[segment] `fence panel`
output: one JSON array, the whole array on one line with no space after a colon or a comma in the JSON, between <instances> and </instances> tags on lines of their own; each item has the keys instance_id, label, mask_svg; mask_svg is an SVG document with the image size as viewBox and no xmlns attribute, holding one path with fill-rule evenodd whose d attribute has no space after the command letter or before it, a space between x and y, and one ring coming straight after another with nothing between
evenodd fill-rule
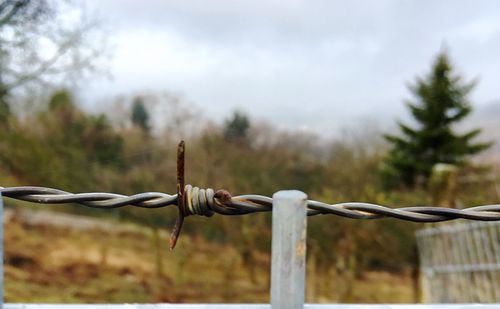
<instances>
[{"instance_id":1,"label":"fence panel","mask_svg":"<svg viewBox=\"0 0 500 309\"><path fill-rule=\"evenodd\" d=\"M500 292L498 288L500 283L500 222L458 222L421 230L416 233L420 259L421 281L423 301L429 303L461 303L478 302L483 303L500 302Z\"/></svg>"}]
</instances>

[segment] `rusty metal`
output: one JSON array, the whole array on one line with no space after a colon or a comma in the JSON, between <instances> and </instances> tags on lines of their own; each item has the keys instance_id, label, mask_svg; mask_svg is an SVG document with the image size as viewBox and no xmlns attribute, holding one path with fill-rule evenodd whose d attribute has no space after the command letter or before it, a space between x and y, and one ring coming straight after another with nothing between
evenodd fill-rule
<instances>
[{"instance_id":1,"label":"rusty metal","mask_svg":"<svg viewBox=\"0 0 500 309\"><path fill-rule=\"evenodd\" d=\"M377 219L389 217L407 221L420 222L438 222L459 219L465 219L483 221L500 221L500 204L478 206L462 209L455 209L427 206L395 208L374 204L358 202L352 202L329 204L313 200L307 200L307 216L330 214L353 219ZM165 207L171 205L179 205L178 194L172 195L156 192L147 192L128 196L119 194L98 192L90 193L72 193L47 187L7 187L0 190L5 197L36 203L47 204L56 204L73 203L96 208L114 208L128 206L151 208ZM203 206L214 213L225 215L243 215L258 212L268 212L272 210L272 198L259 195L249 195L231 196L227 191L219 190L213 195L213 199L205 202ZM185 216L198 214L190 211L187 207L179 207L185 212ZM184 195L182 200L186 203Z\"/></svg>"},{"instance_id":2,"label":"rusty metal","mask_svg":"<svg viewBox=\"0 0 500 309\"><path fill-rule=\"evenodd\" d=\"M177 147L177 186L175 195L157 192L148 192L128 196L119 194L99 192L87 193L72 193L52 188L27 186L0 188L0 193L6 197L35 203L52 204L74 203L89 207L100 208L115 208L129 206L148 208L156 208L176 205L178 209L178 215L170 239L170 249L174 248L179 237L185 217L192 215L200 215L209 217L216 213L223 215L243 215L258 212L267 212L272 210L273 198L259 195L247 195L233 196L225 190L202 189L185 184L184 172L185 168L185 144L182 140ZM390 217L413 222L436 222L460 219L464 219L484 221L500 221L500 204L480 206L460 210L456 209L433 207L412 207L394 208L374 204L355 202L329 204L312 200L307 200L307 216L330 214L355 219L376 219Z\"/></svg>"},{"instance_id":3,"label":"rusty metal","mask_svg":"<svg viewBox=\"0 0 500 309\"><path fill-rule=\"evenodd\" d=\"M181 141L178 146L177 151L177 201L178 213L174 227L172 231L169 244L170 250L174 249L180 234L183 225L184 219L187 215L185 207L184 189L185 187L184 171L185 163L185 145L184 141Z\"/></svg>"},{"instance_id":4,"label":"rusty metal","mask_svg":"<svg viewBox=\"0 0 500 309\"><path fill-rule=\"evenodd\" d=\"M185 217L193 215L211 216L216 213L223 215L242 215L258 212L267 212L273 210L275 204L276 208L273 212L273 222L276 216L282 227L279 232L279 224L273 223L273 252L278 251L285 252L273 262L278 273L287 275L292 272L291 268L301 271L287 279L280 275L277 279L296 285L281 286L279 290L284 293L270 297L277 304L288 303L299 304L303 303L303 271L305 260L305 230L306 222L305 217L323 214L330 214L355 219L376 219L388 217L417 222L435 222L459 219L459 218L484 221L500 221L500 205L491 205L479 206L461 210L435 207L414 207L394 208L373 204L355 202L351 203L328 204L312 200L306 200L306 194L299 192L298 194L281 196L281 200L259 195L248 195L232 196L228 191L222 190L202 189L185 184L184 173L185 143L180 141L177 151L177 179L176 194L172 195L158 192L148 192L128 196L119 194L99 192L89 193L72 193L47 187L20 187L0 188L0 207L2 201L1 196L35 203L50 204L75 203L88 207L103 208L114 208L128 206L154 208L176 205L178 209L178 215L170 238L170 249L174 248L179 237ZM69 305L43 305L7 304L6 308L65 308ZM293 223L289 216L290 212L277 210L287 205L296 210L301 210L300 216L292 216L303 221ZM165 304L167 305L140 305L141 308L179 308L186 305ZM270 308L270 304L259 304L253 305L235 304L234 307L257 308ZM295 236L282 242L274 237L275 232L283 236L290 234ZM203 305L193 305L193 308L220 308L221 304ZM326 305L305 305L305 308L322 308ZM106 305L105 307L119 308L124 305ZM86 308L88 305L73 305L77 308ZM402 305L401 308L417 308L410 305ZM377 305L369 308L388 308ZM290 249L288 244L296 244ZM449 308L459 308L448 304ZM340 305L344 308L352 308L345 305ZM484 308L496 308L485 305ZM294 296L298 301L291 301ZM222 305L229 308L233 305ZM93 308L103 307L101 304ZM287 259L292 262L287 264Z\"/></svg>"}]
</instances>

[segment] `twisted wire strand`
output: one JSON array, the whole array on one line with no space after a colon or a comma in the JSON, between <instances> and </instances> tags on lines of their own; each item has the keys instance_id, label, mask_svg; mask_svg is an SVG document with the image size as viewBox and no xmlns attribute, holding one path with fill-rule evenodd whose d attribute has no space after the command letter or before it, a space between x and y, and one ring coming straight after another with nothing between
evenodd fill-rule
<instances>
[{"instance_id":1,"label":"twisted wire strand","mask_svg":"<svg viewBox=\"0 0 500 309\"><path fill-rule=\"evenodd\" d=\"M500 221L500 204L479 206L468 208L463 210L426 206L392 208L375 204L355 202L329 204L312 200L307 200L308 216L329 214L354 219L376 219L388 217L415 222L437 222L458 219L464 219L484 221ZM56 189L43 187L10 187L4 188L0 187L0 193L6 197L36 203L51 204L74 203L89 207L100 208L115 208L129 206L148 208L158 208L178 204L177 194L172 195L158 192L149 192L136 194L128 196L119 194L98 192L90 193L72 193ZM211 216L216 213L223 215L243 215L251 213L271 211L273 199L267 196L255 195L247 195L231 196L228 192L220 190L216 192L212 189L201 189L187 184L184 191L186 200L185 213L191 215Z\"/></svg>"},{"instance_id":2,"label":"twisted wire strand","mask_svg":"<svg viewBox=\"0 0 500 309\"><path fill-rule=\"evenodd\" d=\"M91 193L72 193L52 188L27 186L25 187L16 187L0 188L2 195L11 198L35 203L54 204L75 203L86 206L96 208L116 208L129 205L138 207L149 208L155 208L164 207L170 205L175 205L177 202L177 195L172 195L156 192L149 192L137 194L129 196L112 193L103 193L99 192Z\"/></svg>"}]
</instances>

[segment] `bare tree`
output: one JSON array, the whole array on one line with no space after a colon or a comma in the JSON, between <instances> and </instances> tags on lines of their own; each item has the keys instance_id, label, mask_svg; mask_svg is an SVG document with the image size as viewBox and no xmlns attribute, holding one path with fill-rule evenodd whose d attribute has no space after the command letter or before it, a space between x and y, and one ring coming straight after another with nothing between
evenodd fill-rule
<instances>
[{"instance_id":1,"label":"bare tree","mask_svg":"<svg viewBox=\"0 0 500 309\"><path fill-rule=\"evenodd\" d=\"M18 91L56 85L61 86L80 77L86 76L97 69L102 58L106 41L103 31L100 29L98 20L90 16L83 5L70 1L24 0L0 0L0 101L7 107L7 97L14 92Z\"/></svg>"}]
</instances>

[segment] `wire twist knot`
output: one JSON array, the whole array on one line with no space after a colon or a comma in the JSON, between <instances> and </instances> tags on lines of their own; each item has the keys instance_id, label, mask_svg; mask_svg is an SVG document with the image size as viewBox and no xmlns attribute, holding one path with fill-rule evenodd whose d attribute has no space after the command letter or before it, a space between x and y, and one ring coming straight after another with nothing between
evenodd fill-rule
<instances>
[{"instance_id":1,"label":"wire twist knot","mask_svg":"<svg viewBox=\"0 0 500 309\"><path fill-rule=\"evenodd\" d=\"M235 211L238 212L234 207L233 198L229 192L225 190L218 190L216 191L210 188L204 189L189 184L185 186L183 196L184 200L182 212L184 216L197 215L209 217L213 216L215 213L230 214L235 214Z\"/></svg>"},{"instance_id":2,"label":"wire twist knot","mask_svg":"<svg viewBox=\"0 0 500 309\"><path fill-rule=\"evenodd\" d=\"M184 213L187 215L199 215L203 216L210 217L214 215L213 207L216 202L215 199L215 194L214 190L210 188L204 189L194 186L188 184L185 186L184 191L185 200L184 207Z\"/></svg>"}]
</instances>

